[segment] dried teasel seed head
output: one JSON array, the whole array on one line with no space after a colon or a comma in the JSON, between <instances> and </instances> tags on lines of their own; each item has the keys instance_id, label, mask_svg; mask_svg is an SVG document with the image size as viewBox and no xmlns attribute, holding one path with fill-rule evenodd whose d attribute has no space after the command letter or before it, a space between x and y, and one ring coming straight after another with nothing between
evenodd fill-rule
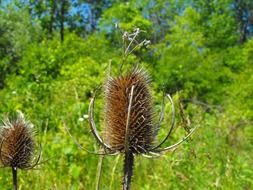
<instances>
[{"instance_id":1,"label":"dried teasel seed head","mask_svg":"<svg viewBox=\"0 0 253 190\"><path fill-rule=\"evenodd\" d=\"M115 78L109 78L106 83L105 88L105 124L104 128L105 140L110 146L112 150L124 151L125 147L126 128L127 122L128 109L130 101L130 95L132 86L134 85L131 110L129 120L128 139L128 143L129 149L134 153L145 153L147 149L151 147L155 137L155 131L153 123L153 113L151 105L151 97L149 88L151 80L149 76L145 71L141 69L135 68L128 74L124 76L120 76Z\"/></svg>"},{"instance_id":2,"label":"dried teasel seed head","mask_svg":"<svg viewBox=\"0 0 253 190\"><path fill-rule=\"evenodd\" d=\"M32 161L34 153L35 145L34 137L35 133L33 127L33 125L28 121L26 121L22 114L20 114L15 118L11 119L7 119L3 121L0 127L0 154L0 162L3 168L4 167L10 167L22 169L27 169L31 167L32 167Z\"/></svg>"}]
</instances>

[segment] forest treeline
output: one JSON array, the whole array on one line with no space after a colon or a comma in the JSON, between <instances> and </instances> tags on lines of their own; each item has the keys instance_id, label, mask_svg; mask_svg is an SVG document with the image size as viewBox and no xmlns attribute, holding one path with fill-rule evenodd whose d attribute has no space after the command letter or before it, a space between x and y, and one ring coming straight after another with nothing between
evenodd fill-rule
<instances>
[{"instance_id":1,"label":"forest treeline","mask_svg":"<svg viewBox=\"0 0 253 190\"><path fill-rule=\"evenodd\" d=\"M104 83L110 61L113 75L117 77L122 59L122 36L124 32L132 32L137 28L143 31L137 40L151 40L149 47L139 48L128 56L128 62L123 69L125 73L132 66L137 64L146 69L152 79L152 90L154 109L159 114L163 91L172 95L175 102L177 113L177 129L170 142L176 142L184 133L183 127L187 125L200 127L189 141L173 152L155 160L137 158L132 186L135 189L253 189L253 183L253 64L253 0L247 0L166 0L132 0L128 1L112 0L72 0L50 0L46 1L24 0L16 1L0 0L0 115L2 119L9 114L18 110L26 114L38 131L38 138L41 142L43 151L42 158L47 161L41 165L39 170L20 173L20 189L94 189L98 157L88 154L77 147L64 128L66 125L83 146L93 148L96 143L91 137L86 119L89 101L97 87ZM119 158L108 158L103 169L101 181L103 189L119 189L121 182L121 166L116 164ZM103 97L102 92L96 106L96 122L103 126ZM0 169L0 187L10 188L9 172ZM165 110L169 110L170 104L166 103ZM169 121L169 116L165 114Z\"/></svg>"}]
</instances>

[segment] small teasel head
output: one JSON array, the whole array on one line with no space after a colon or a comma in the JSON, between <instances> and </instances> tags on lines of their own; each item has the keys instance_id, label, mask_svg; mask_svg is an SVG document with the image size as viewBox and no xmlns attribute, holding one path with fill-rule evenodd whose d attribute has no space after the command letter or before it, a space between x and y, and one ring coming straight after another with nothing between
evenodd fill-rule
<instances>
[{"instance_id":1,"label":"small teasel head","mask_svg":"<svg viewBox=\"0 0 253 190\"><path fill-rule=\"evenodd\" d=\"M34 138L35 134L32 123L25 119L22 113L20 111L16 116L3 120L0 126L0 162L2 167L9 167L23 169L29 169L34 167L38 162L34 164L32 163L33 161L35 149L35 142Z\"/></svg>"}]
</instances>

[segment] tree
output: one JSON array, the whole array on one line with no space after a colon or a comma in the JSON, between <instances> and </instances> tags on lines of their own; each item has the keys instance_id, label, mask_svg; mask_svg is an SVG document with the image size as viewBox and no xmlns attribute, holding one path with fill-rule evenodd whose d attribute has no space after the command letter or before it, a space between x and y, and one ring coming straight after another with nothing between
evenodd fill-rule
<instances>
[{"instance_id":1,"label":"tree","mask_svg":"<svg viewBox=\"0 0 253 190\"><path fill-rule=\"evenodd\" d=\"M239 28L240 34L240 43L244 43L248 38L250 36L253 34L253 1L249 0L234 0L233 5L237 21L238 21Z\"/></svg>"},{"instance_id":2,"label":"tree","mask_svg":"<svg viewBox=\"0 0 253 190\"><path fill-rule=\"evenodd\" d=\"M16 10L16 9L10 6L4 10L0 10L0 88L3 88L5 79L9 74L18 72L18 67L17 63L22 56L23 52L31 42L36 41L40 39L42 33L40 27L38 23L32 21L26 9L20 9Z\"/></svg>"},{"instance_id":3,"label":"tree","mask_svg":"<svg viewBox=\"0 0 253 190\"><path fill-rule=\"evenodd\" d=\"M219 1L211 0L205 1L207 0L194 0L193 5L195 9L201 16L201 24L203 28L203 32L205 37L207 38L206 43L207 47L217 48L215 47L222 48L226 48L226 47L235 45L237 43L238 37L237 23L232 9L232 0L223 0Z\"/></svg>"},{"instance_id":4,"label":"tree","mask_svg":"<svg viewBox=\"0 0 253 190\"><path fill-rule=\"evenodd\" d=\"M49 37L50 38L52 38L52 36L55 31L59 31L60 36L60 40L63 41L64 39L64 31L67 19L68 13L70 9L70 5L69 1L64 0L60 1L60 0L39 1L38 1L30 0L29 2L25 4L33 18L36 19L38 18L42 23L42 27L46 30Z\"/></svg>"}]
</instances>

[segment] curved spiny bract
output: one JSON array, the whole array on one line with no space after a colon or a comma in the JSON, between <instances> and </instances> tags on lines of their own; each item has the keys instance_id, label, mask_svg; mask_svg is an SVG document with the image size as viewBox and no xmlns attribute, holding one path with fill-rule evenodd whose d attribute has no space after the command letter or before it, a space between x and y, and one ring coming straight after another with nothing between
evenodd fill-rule
<instances>
[{"instance_id":1,"label":"curved spiny bract","mask_svg":"<svg viewBox=\"0 0 253 190\"><path fill-rule=\"evenodd\" d=\"M155 131L153 123L153 113L151 105L151 96L149 90L150 82L151 80L147 73L140 69L136 68L129 73L125 76L120 76L116 78L109 78L106 83L105 88L105 129L104 127L105 140L110 146L112 150L123 151L126 149L125 141L125 137L128 136L127 142L130 151L136 154L139 153L144 153L152 146L155 136ZM132 97L131 108L129 120L129 124L128 135L126 135L127 118L128 112L128 107L130 103L130 98L131 88L134 86Z\"/></svg>"},{"instance_id":2,"label":"curved spiny bract","mask_svg":"<svg viewBox=\"0 0 253 190\"><path fill-rule=\"evenodd\" d=\"M10 119L5 120L1 126L0 127L0 155L0 162L3 167L9 167L23 169L27 169L32 167L32 161L34 153L35 146L34 137L35 132L32 128L32 124L24 119L22 116L18 116L16 119L8 120Z\"/></svg>"}]
</instances>

